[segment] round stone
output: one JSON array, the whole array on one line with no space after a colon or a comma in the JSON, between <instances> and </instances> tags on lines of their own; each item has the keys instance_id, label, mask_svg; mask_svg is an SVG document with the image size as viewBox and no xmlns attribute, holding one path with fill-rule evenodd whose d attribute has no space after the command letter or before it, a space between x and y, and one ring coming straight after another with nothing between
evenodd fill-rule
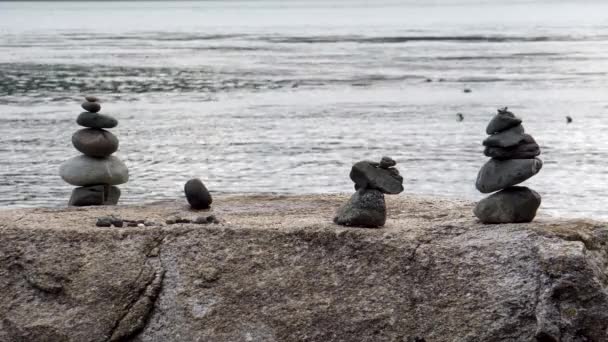
<instances>
[{"instance_id":1,"label":"round stone","mask_svg":"<svg viewBox=\"0 0 608 342\"><path fill-rule=\"evenodd\" d=\"M184 189L187 200L193 209L208 209L212 203L212 199L211 195L205 186L200 179L196 178L197 179L192 179L186 182Z\"/></svg>"},{"instance_id":2,"label":"round stone","mask_svg":"<svg viewBox=\"0 0 608 342\"><path fill-rule=\"evenodd\" d=\"M540 155L540 147L530 135L524 134L525 138L521 143L515 146L506 148L494 147L486 147L484 151L485 155L492 158L504 160L509 159L530 159Z\"/></svg>"},{"instance_id":3,"label":"round stone","mask_svg":"<svg viewBox=\"0 0 608 342\"><path fill-rule=\"evenodd\" d=\"M380 162L380 168L387 169L396 165L396 161L389 157L383 156Z\"/></svg>"},{"instance_id":4,"label":"round stone","mask_svg":"<svg viewBox=\"0 0 608 342\"><path fill-rule=\"evenodd\" d=\"M82 112L77 118L76 122L81 126L92 128L112 128L118 126L118 121L114 118L108 115L92 113L90 112Z\"/></svg>"},{"instance_id":5,"label":"round stone","mask_svg":"<svg viewBox=\"0 0 608 342\"><path fill-rule=\"evenodd\" d=\"M113 134L107 130L94 128L85 128L74 133L72 137L72 143L77 150L88 156L95 157L103 157L108 156L115 152L118 148L119 144L118 138Z\"/></svg>"},{"instance_id":6,"label":"round stone","mask_svg":"<svg viewBox=\"0 0 608 342\"><path fill-rule=\"evenodd\" d=\"M70 184L77 186L85 186L105 184L110 185L116 185L126 183L129 178L128 170L126 166L121 160L114 156L102 158L97 158L81 155L72 158L63 163L59 169L59 174L63 180Z\"/></svg>"},{"instance_id":7,"label":"round stone","mask_svg":"<svg viewBox=\"0 0 608 342\"><path fill-rule=\"evenodd\" d=\"M489 123L486 129L486 133L490 135L493 134L498 133L517 126L521 124L522 120L514 115L514 114L510 112L505 108L498 110L498 114L495 115Z\"/></svg>"},{"instance_id":8,"label":"round stone","mask_svg":"<svg viewBox=\"0 0 608 342\"><path fill-rule=\"evenodd\" d=\"M483 223L493 224L504 223L517 223L532 222L541 203L541 196L534 191L526 187L510 187L489 196L478 202L474 209L474 214Z\"/></svg>"},{"instance_id":9,"label":"round stone","mask_svg":"<svg viewBox=\"0 0 608 342\"><path fill-rule=\"evenodd\" d=\"M89 102L99 102L99 100L96 96L88 95L86 97L85 95L85 100Z\"/></svg>"},{"instance_id":10,"label":"round stone","mask_svg":"<svg viewBox=\"0 0 608 342\"><path fill-rule=\"evenodd\" d=\"M88 101L81 104L82 108L89 112L96 113L100 111L101 107L99 103L95 102L90 102Z\"/></svg>"},{"instance_id":11,"label":"round stone","mask_svg":"<svg viewBox=\"0 0 608 342\"><path fill-rule=\"evenodd\" d=\"M386 221L386 208L384 196L381 191L374 189L366 189L362 188L352 195L348 202L338 209L334 218L334 222L341 225L371 228L375 228L383 226Z\"/></svg>"},{"instance_id":12,"label":"round stone","mask_svg":"<svg viewBox=\"0 0 608 342\"><path fill-rule=\"evenodd\" d=\"M476 188L483 193L488 193L503 189L523 182L538 173L542 167L542 161L537 158L532 159L517 159L503 160L491 159L480 169L476 183Z\"/></svg>"}]
</instances>

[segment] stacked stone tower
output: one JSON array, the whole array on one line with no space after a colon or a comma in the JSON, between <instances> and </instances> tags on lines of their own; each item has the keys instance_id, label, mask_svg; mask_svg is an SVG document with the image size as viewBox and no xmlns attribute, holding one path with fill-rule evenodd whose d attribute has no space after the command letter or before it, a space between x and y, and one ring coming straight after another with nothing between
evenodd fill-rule
<instances>
[{"instance_id":1,"label":"stacked stone tower","mask_svg":"<svg viewBox=\"0 0 608 342\"><path fill-rule=\"evenodd\" d=\"M492 158L480 169L476 183L476 188L483 193L497 192L479 202L474 209L474 214L484 223L510 223L531 222L534 218L541 201L540 195L527 187L514 186L530 178L539 172L543 164L541 160L535 157L541 154L539 146L530 134L525 134L521 119L506 109L500 109L488 125L486 131L490 136L482 142L485 147L484 154Z\"/></svg>"},{"instance_id":2,"label":"stacked stone tower","mask_svg":"<svg viewBox=\"0 0 608 342\"><path fill-rule=\"evenodd\" d=\"M341 225L371 228L381 227L385 224L386 218L386 208L384 194L400 194L404 189L402 184L403 180L395 166L396 162L392 159L388 157L383 157L380 162L365 161L361 161L354 164L351 170L350 175L351 180L355 183L355 188L356 192L345 205L339 208L334 218L334 222Z\"/></svg>"},{"instance_id":3,"label":"stacked stone tower","mask_svg":"<svg viewBox=\"0 0 608 342\"><path fill-rule=\"evenodd\" d=\"M72 142L75 148L83 154L69 159L60 166L59 173L63 180L72 185L79 186L73 190L69 203L72 206L113 205L118 203L121 193L115 185L126 183L129 177L126 165L119 159L112 155L118 148L119 142L117 137L106 129L115 127L119 124L116 119L108 115L98 113L101 109L98 98L94 96L87 96L82 106L86 111L80 114L76 121L81 126L86 127L75 132L72 137Z\"/></svg>"}]
</instances>

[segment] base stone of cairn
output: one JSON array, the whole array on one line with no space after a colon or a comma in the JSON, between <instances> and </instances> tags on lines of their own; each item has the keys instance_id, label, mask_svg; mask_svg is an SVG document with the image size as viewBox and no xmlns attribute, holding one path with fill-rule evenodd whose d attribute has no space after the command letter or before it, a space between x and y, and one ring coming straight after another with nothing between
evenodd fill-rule
<instances>
[{"instance_id":1,"label":"base stone of cairn","mask_svg":"<svg viewBox=\"0 0 608 342\"><path fill-rule=\"evenodd\" d=\"M515 223L532 222L541 203L541 196L536 192L526 187L514 186L536 175L542 168L542 161L536 157L540 154L540 148L533 138L525 132L521 122L523 121L505 108L500 109L488 125L486 131L490 136L482 142L485 147L484 154L491 158L479 171L476 183L476 188L483 193L497 192L478 202L474 210L475 215L483 223Z\"/></svg>"},{"instance_id":2,"label":"base stone of cairn","mask_svg":"<svg viewBox=\"0 0 608 342\"><path fill-rule=\"evenodd\" d=\"M74 147L83 154L69 159L60 166L59 173L63 180L68 183L79 187L74 189L68 204L72 206L117 205L121 192L115 185L126 183L129 178L128 168L120 159L112 155L118 148L119 142L117 137L106 129L118 126L118 121L110 116L96 113L102 110L97 97L87 96L81 107L88 111L80 114L76 120L77 124L86 127L74 133L72 140Z\"/></svg>"},{"instance_id":3,"label":"base stone of cairn","mask_svg":"<svg viewBox=\"0 0 608 342\"><path fill-rule=\"evenodd\" d=\"M403 180L395 166L396 162L388 157L383 157L380 163L368 161L361 161L354 164L350 173L350 177L355 184L356 191L346 203L338 209L334 218L334 222L341 225L368 228L375 228L383 226L386 221L386 208L384 194L397 194L403 192Z\"/></svg>"}]
</instances>

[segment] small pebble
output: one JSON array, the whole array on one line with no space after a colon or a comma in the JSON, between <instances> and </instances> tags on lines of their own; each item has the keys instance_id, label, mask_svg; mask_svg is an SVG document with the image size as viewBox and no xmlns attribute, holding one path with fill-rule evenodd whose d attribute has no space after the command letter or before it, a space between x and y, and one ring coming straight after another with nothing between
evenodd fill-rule
<instances>
[{"instance_id":1,"label":"small pebble","mask_svg":"<svg viewBox=\"0 0 608 342\"><path fill-rule=\"evenodd\" d=\"M174 216L172 216L166 219L166 224L175 224L178 218Z\"/></svg>"},{"instance_id":2,"label":"small pebble","mask_svg":"<svg viewBox=\"0 0 608 342\"><path fill-rule=\"evenodd\" d=\"M396 161L389 157L383 156L379 164L380 168L387 169L396 165Z\"/></svg>"},{"instance_id":3,"label":"small pebble","mask_svg":"<svg viewBox=\"0 0 608 342\"><path fill-rule=\"evenodd\" d=\"M194 221L194 223L199 224L207 224L209 223L206 216L198 216Z\"/></svg>"},{"instance_id":4,"label":"small pebble","mask_svg":"<svg viewBox=\"0 0 608 342\"><path fill-rule=\"evenodd\" d=\"M101 107L99 103L95 102L85 102L81 104L82 108L89 112L96 113L100 111Z\"/></svg>"},{"instance_id":5,"label":"small pebble","mask_svg":"<svg viewBox=\"0 0 608 342\"><path fill-rule=\"evenodd\" d=\"M111 218L109 217L101 217L97 219L96 226L99 227L111 227L112 223Z\"/></svg>"},{"instance_id":6,"label":"small pebble","mask_svg":"<svg viewBox=\"0 0 608 342\"><path fill-rule=\"evenodd\" d=\"M465 93L470 93L473 91L471 89L467 88L466 88L462 91Z\"/></svg>"},{"instance_id":7,"label":"small pebble","mask_svg":"<svg viewBox=\"0 0 608 342\"><path fill-rule=\"evenodd\" d=\"M146 226L142 223L138 223L137 226L138 227L143 228L141 227L145 227Z\"/></svg>"},{"instance_id":8,"label":"small pebble","mask_svg":"<svg viewBox=\"0 0 608 342\"><path fill-rule=\"evenodd\" d=\"M96 96L88 95L89 96L85 96L85 100L89 102L98 102L99 100Z\"/></svg>"},{"instance_id":9,"label":"small pebble","mask_svg":"<svg viewBox=\"0 0 608 342\"><path fill-rule=\"evenodd\" d=\"M156 223L151 221L145 220L144 222L144 226L155 226L156 224Z\"/></svg>"}]
</instances>

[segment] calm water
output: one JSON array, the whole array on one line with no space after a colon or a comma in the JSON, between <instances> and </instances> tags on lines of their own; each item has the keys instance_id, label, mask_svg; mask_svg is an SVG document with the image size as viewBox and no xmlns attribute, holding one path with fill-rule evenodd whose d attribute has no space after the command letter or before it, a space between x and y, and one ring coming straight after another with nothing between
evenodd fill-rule
<instances>
[{"instance_id":1,"label":"calm water","mask_svg":"<svg viewBox=\"0 0 608 342\"><path fill-rule=\"evenodd\" d=\"M213 191L225 193L260 192L293 193L347 192L353 190L348 174L353 161L393 156L405 179L406 193L477 199L484 197L474 189L475 174L485 161L481 148L485 126L497 107L507 106L524 118L525 128L542 145L544 169L527 184L543 195L542 212L562 216L608 218L608 137L608 1L387 1L359 1L51 2L0 2L0 207L65 205L72 187L57 177L59 163L77 154L70 142L83 93L97 94L104 100L102 111L116 116L121 122L114 131L122 143L118 153L131 169L131 181L123 187L122 203L144 202L181 196L183 183L192 176L201 177ZM456 122L456 112L464 113L464 122ZM566 115L572 116L575 122L566 125Z\"/></svg>"}]
</instances>

